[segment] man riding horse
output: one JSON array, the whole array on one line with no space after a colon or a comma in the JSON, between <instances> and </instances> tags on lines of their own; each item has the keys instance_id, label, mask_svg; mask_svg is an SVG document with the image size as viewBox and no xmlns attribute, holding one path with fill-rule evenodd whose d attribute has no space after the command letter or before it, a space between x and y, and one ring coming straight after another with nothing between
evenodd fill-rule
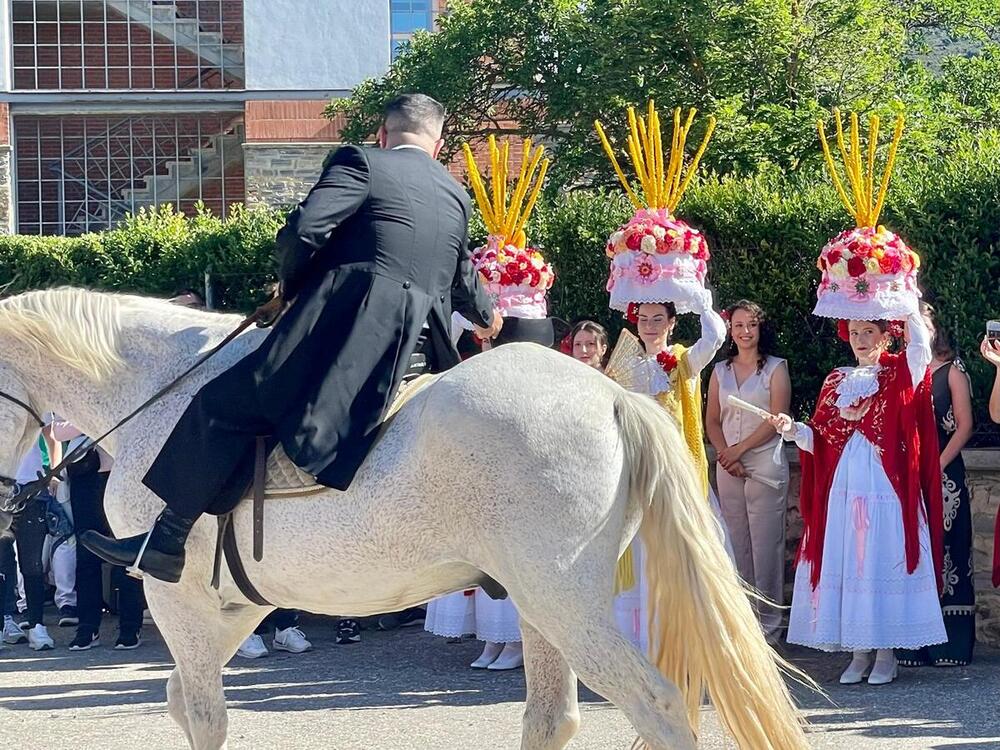
<instances>
[{"instance_id":1,"label":"man riding horse","mask_svg":"<svg viewBox=\"0 0 1000 750\"><path fill-rule=\"evenodd\" d=\"M149 533L119 540L88 531L80 541L98 556L117 566L133 565L147 537L139 568L168 583L180 580L187 536L201 513L225 514L235 507L251 482L258 436L267 436L268 449L280 444L292 461L322 484L345 491L374 443L382 420L404 376L446 369L460 362L449 336L452 306L473 324L480 338L494 338L503 324L482 287L471 261L467 235L470 206L467 194L436 159L443 144L444 107L430 97L416 94L397 97L386 108L378 137L381 150L346 146L338 150L305 200L291 213L276 239L282 302L272 301L257 313L277 313L286 308L262 346L198 391L142 481L167 503Z\"/></svg>"}]
</instances>

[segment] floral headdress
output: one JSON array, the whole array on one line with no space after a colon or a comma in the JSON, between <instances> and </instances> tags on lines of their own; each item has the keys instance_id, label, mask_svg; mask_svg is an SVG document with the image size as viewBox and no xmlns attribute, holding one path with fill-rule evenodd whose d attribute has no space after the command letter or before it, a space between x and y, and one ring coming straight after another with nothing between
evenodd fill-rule
<instances>
[{"instance_id":1,"label":"floral headdress","mask_svg":"<svg viewBox=\"0 0 1000 750\"><path fill-rule=\"evenodd\" d=\"M661 123L654 102L650 100L645 117L636 114L634 108L628 109L629 133L627 140L628 154L642 190L634 190L621 167L611 144L600 122L595 122L596 131L621 183L636 211L632 219L612 234L605 249L611 264L607 288L611 295L610 308L628 313L630 303L653 302L673 302L679 314L693 309L692 300L703 292L708 260L710 255L706 239L698 232L673 214L692 180L715 129L716 119L710 118L703 139L685 173L684 157L686 142L697 111L692 108L682 121L681 109L674 109L672 138L669 150L665 151L661 131Z\"/></svg>"},{"instance_id":2,"label":"floral headdress","mask_svg":"<svg viewBox=\"0 0 1000 750\"><path fill-rule=\"evenodd\" d=\"M472 257L475 266L482 276L490 293L504 316L526 318L546 318L547 312L546 293L554 283L554 273L539 251L527 246L525 227L542 189L549 162L544 156L544 149L539 145L533 152L531 139L524 140L522 159L512 191L509 182L514 173L511 166L509 141L499 148L493 135L488 140L491 169L489 187L485 184L468 143L463 145L471 184L488 232L487 244L475 250Z\"/></svg>"},{"instance_id":3,"label":"floral headdress","mask_svg":"<svg viewBox=\"0 0 1000 750\"><path fill-rule=\"evenodd\" d=\"M862 148L859 121L856 112L850 115L850 134L845 134L839 111L835 109L836 143L844 164L845 179L841 180L822 120L817 125L827 168L840 200L856 222L856 227L835 237L822 249L817 264L823 276L817 292L818 301L813 313L819 316L838 319L893 320L903 319L916 309L920 294L916 282L921 259L901 238L878 223L884 205L904 126L903 117L897 118L884 169L876 182L876 157L881 119L875 114L870 118L867 149Z\"/></svg>"}]
</instances>

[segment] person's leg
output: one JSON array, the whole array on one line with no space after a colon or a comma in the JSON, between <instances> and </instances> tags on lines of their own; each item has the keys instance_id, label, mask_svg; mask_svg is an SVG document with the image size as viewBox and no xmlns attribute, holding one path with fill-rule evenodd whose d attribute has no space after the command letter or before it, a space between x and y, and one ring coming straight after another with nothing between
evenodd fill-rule
<instances>
[{"instance_id":1,"label":"person's leg","mask_svg":"<svg viewBox=\"0 0 1000 750\"><path fill-rule=\"evenodd\" d=\"M60 615L59 626L74 626L78 625L77 604L78 600L76 588L76 540L72 537L55 546L52 552L51 567L52 578L56 589L54 601Z\"/></svg>"},{"instance_id":2,"label":"person's leg","mask_svg":"<svg viewBox=\"0 0 1000 750\"><path fill-rule=\"evenodd\" d=\"M770 601L780 606L783 602L784 591L785 537L785 521L787 501L786 484L777 490L756 481L750 480L745 483L754 574L753 584ZM781 610L759 602L758 607L762 627L767 635L775 634L780 627L782 618Z\"/></svg>"},{"instance_id":3,"label":"person's leg","mask_svg":"<svg viewBox=\"0 0 1000 750\"><path fill-rule=\"evenodd\" d=\"M17 551L18 564L23 578L27 608L27 634L29 645L33 650L39 651L52 649L55 645L43 623L43 612L45 593L45 587L42 555L48 528L45 513L47 498L43 495L31 501L26 509L16 517L12 527Z\"/></svg>"},{"instance_id":4,"label":"person's leg","mask_svg":"<svg viewBox=\"0 0 1000 750\"><path fill-rule=\"evenodd\" d=\"M42 624L45 593L44 574L42 556L47 527L45 515L45 500L40 496L31 501L22 513L16 516L12 528L16 545L18 565L24 582L25 597L27 604L27 620L29 628Z\"/></svg>"},{"instance_id":5,"label":"person's leg","mask_svg":"<svg viewBox=\"0 0 1000 750\"><path fill-rule=\"evenodd\" d=\"M103 487L106 483L108 475L99 473L99 457L93 453L69 469L70 500L77 537L90 530L104 534L109 532L102 505ZM73 644L77 650L89 646L99 632L102 619L103 608L102 561L82 544L78 544L76 559L77 611L79 622L77 636Z\"/></svg>"},{"instance_id":6,"label":"person's leg","mask_svg":"<svg viewBox=\"0 0 1000 750\"><path fill-rule=\"evenodd\" d=\"M159 496L167 506L157 519L149 533L119 540L91 531L81 536L81 541L103 560L122 567L134 565L145 543L140 567L143 571L166 582L178 582L184 566L184 548L190 529L203 512L224 512L233 506L252 476L254 449L257 437L271 433L271 426L263 419L257 397L256 360L252 355L211 381L198 392L168 438L163 448L144 478L143 483ZM236 473L247 481L236 481Z\"/></svg>"},{"instance_id":7,"label":"person's leg","mask_svg":"<svg viewBox=\"0 0 1000 750\"><path fill-rule=\"evenodd\" d=\"M735 558L737 569L741 577L750 584L754 583L755 575L747 503L746 489L747 480L734 477L724 470L721 465L717 465L716 481L718 489L718 497L724 522L728 531Z\"/></svg>"}]
</instances>

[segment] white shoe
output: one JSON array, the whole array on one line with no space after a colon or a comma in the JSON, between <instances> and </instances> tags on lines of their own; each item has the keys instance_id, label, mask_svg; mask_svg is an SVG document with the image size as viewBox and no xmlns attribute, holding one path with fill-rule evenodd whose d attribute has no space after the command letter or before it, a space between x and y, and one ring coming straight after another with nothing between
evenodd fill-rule
<instances>
[{"instance_id":1,"label":"white shoe","mask_svg":"<svg viewBox=\"0 0 1000 750\"><path fill-rule=\"evenodd\" d=\"M870 651L855 651L851 662L847 668L842 674L839 681L844 685L861 683L871 667L872 661L872 655Z\"/></svg>"},{"instance_id":2,"label":"white shoe","mask_svg":"<svg viewBox=\"0 0 1000 750\"><path fill-rule=\"evenodd\" d=\"M243 643L239 648L236 655L247 659L255 659L265 656L269 653L261 636L256 634L251 634Z\"/></svg>"},{"instance_id":3,"label":"white shoe","mask_svg":"<svg viewBox=\"0 0 1000 750\"><path fill-rule=\"evenodd\" d=\"M11 616L5 616L3 621L2 638L3 642L9 644L18 644L27 641L27 637L23 630L16 624Z\"/></svg>"},{"instance_id":4,"label":"white shoe","mask_svg":"<svg viewBox=\"0 0 1000 750\"><path fill-rule=\"evenodd\" d=\"M504 644L487 642L482 654L469 666L474 669L485 669L497 659L503 650Z\"/></svg>"},{"instance_id":5,"label":"white shoe","mask_svg":"<svg viewBox=\"0 0 1000 750\"><path fill-rule=\"evenodd\" d=\"M893 653L889 650L889 655L884 657L880 654L876 659L868 679L868 685L881 685L888 684L898 677L898 662Z\"/></svg>"},{"instance_id":6,"label":"white shoe","mask_svg":"<svg viewBox=\"0 0 1000 750\"><path fill-rule=\"evenodd\" d=\"M29 647L36 651L50 650L54 648L54 642L44 625L38 624L27 631L27 635Z\"/></svg>"},{"instance_id":7,"label":"white shoe","mask_svg":"<svg viewBox=\"0 0 1000 750\"><path fill-rule=\"evenodd\" d=\"M282 630L277 630L273 642L273 647L277 650L281 650L293 653L302 653L311 649L312 645L306 638L301 630L297 627L293 626Z\"/></svg>"},{"instance_id":8,"label":"white shoe","mask_svg":"<svg viewBox=\"0 0 1000 750\"><path fill-rule=\"evenodd\" d=\"M505 645L504 649L498 658L486 668L491 671L502 671L518 669L524 666L523 648L520 642L513 642Z\"/></svg>"}]
</instances>

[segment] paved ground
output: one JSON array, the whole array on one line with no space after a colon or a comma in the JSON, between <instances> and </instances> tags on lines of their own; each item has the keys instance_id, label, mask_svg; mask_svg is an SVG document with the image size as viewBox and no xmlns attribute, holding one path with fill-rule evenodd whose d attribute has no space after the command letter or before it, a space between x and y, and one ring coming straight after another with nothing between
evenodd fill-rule
<instances>
[{"instance_id":1,"label":"paved ground","mask_svg":"<svg viewBox=\"0 0 1000 750\"><path fill-rule=\"evenodd\" d=\"M230 749L351 750L376 747L386 750L475 750L518 747L523 678L521 673L484 673L465 668L479 652L475 642L450 644L414 629L388 633L366 632L363 644L346 647L334 645L331 620L309 618L303 626L316 649L305 655L274 654L256 662L234 661L225 678L230 707ZM151 627L141 650L118 653L106 646L79 654L65 649L72 632L51 627L59 648L39 655L20 645L0 651L0 748L98 750L181 748L181 735L164 711L164 684L171 667L167 652ZM810 742L815 749L884 750L918 749L981 750L1000 748L1000 651L982 650L971 668L906 670L893 686L842 688L835 681L845 659L795 651L792 656L824 685L833 703L814 696L804 696L805 709L815 729ZM612 750L629 747L633 734L621 712L583 689L583 727L572 747L579 750ZM701 747L716 750L729 747L709 709ZM103 642L113 644L114 632L106 631Z\"/></svg>"}]
</instances>

